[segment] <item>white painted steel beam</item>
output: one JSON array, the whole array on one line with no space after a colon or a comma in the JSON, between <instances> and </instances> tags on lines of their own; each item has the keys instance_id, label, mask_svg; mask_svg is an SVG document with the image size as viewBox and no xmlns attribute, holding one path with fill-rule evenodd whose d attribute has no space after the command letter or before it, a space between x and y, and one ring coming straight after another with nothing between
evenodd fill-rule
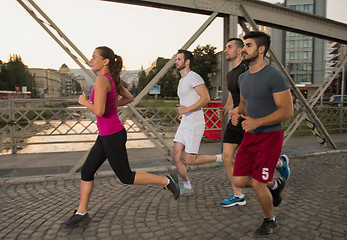
<instances>
[{"instance_id":1,"label":"white painted steel beam","mask_svg":"<svg viewBox=\"0 0 347 240\"><path fill-rule=\"evenodd\" d=\"M136 0L102 0L104 1L117 2L166 9L195 13L210 15L214 12L218 12L220 16L232 15L237 16L241 19L243 18L242 14L239 10L240 5L242 5L252 17L257 24L272 27L283 30L295 32L315 37L347 44L347 24L331 20L326 18L295 10L282 6L256 0Z\"/></svg>"}]
</instances>

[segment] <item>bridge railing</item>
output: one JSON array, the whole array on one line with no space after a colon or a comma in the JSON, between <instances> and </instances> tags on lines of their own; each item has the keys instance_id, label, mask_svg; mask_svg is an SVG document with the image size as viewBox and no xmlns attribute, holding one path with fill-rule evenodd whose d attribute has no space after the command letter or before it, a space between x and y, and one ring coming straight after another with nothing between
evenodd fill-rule
<instances>
[{"instance_id":1,"label":"bridge railing","mask_svg":"<svg viewBox=\"0 0 347 240\"><path fill-rule=\"evenodd\" d=\"M68 143L72 144L89 143L94 142L97 133L96 120L95 116L86 109L77 104L77 99L37 99L24 100L12 99L10 100L0 100L0 139L1 143L0 154L7 154L16 153L27 146L36 144L45 145L55 144ZM173 107L137 107L136 109L140 112L144 119L149 123L166 139L171 141L179 124L177 108ZM342 133L347 132L347 107L318 106L313 109L329 133ZM221 124L216 116L218 107L204 108L205 120L209 123L205 131L221 131ZM147 139L145 135L141 134L141 130L132 120L133 115L123 123L129 133L139 133L134 135L135 137L128 138L128 141L142 140ZM309 135L311 131L303 122L296 131L294 135ZM285 129L293 119L297 113L291 118L284 123ZM38 140L28 141L34 137L38 137ZM46 137L42 141L40 137Z\"/></svg>"}]
</instances>

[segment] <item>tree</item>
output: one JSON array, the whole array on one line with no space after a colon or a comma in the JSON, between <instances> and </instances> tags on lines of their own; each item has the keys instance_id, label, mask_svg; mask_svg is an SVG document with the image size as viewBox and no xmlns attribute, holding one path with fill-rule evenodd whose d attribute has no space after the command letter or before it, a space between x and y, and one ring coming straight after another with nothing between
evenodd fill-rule
<instances>
[{"instance_id":1,"label":"tree","mask_svg":"<svg viewBox=\"0 0 347 240\"><path fill-rule=\"evenodd\" d=\"M139 94L145 87L147 84L148 83L147 80L146 74L144 70L143 70L138 73L138 82L136 90L135 95Z\"/></svg>"},{"instance_id":2,"label":"tree","mask_svg":"<svg viewBox=\"0 0 347 240\"><path fill-rule=\"evenodd\" d=\"M158 83L159 86L160 84L161 89L161 93L160 95L164 97L176 97L177 95L176 93L179 79L177 75L174 70L175 69L170 69L161 79ZM142 91L145 87L155 76L164 66L169 60L164 58L158 57L155 65L149 72L147 76L144 71L140 71L138 74L139 80L137 88L137 94Z\"/></svg>"},{"instance_id":3,"label":"tree","mask_svg":"<svg viewBox=\"0 0 347 240\"><path fill-rule=\"evenodd\" d=\"M32 96L32 97L36 97L37 95L36 85L34 77L31 75L27 67L23 62L20 56L16 55L11 55L9 61L6 63L4 63L1 69L0 76L0 90L3 90L14 91L16 86L17 87L27 86L28 91L30 91Z\"/></svg>"},{"instance_id":4,"label":"tree","mask_svg":"<svg viewBox=\"0 0 347 240\"><path fill-rule=\"evenodd\" d=\"M192 70L199 74L203 78L208 89L210 89L210 85L211 85L209 76L215 73L217 65L217 60L215 50L217 48L210 45L202 46L198 45L193 52L194 58L194 62L192 68ZM161 87L161 96L166 97L177 97L177 89L180 77L179 73L174 69L176 68L171 68L162 78L158 83ZM138 94L144 88L164 66L169 60L164 58L158 57L156 61L155 68L154 66L146 76L145 71L141 71L137 74L139 79L137 88L135 93Z\"/></svg>"},{"instance_id":5,"label":"tree","mask_svg":"<svg viewBox=\"0 0 347 240\"><path fill-rule=\"evenodd\" d=\"M193 52L194 58L194 62L192 68L192 70L199 74L205 81L206 86L209 90L211 85L210 81L210 78L211 74L215 73L217 65L217 60L215 51L217 47L214 47L208 44L209 45L203 46L198 45Z\"/></svg>"},{"instance_id":6,"label":"tree","mask_svg":"<svg viewBox=\"0 0 347 240\"><path fill-rule=\"evenodd\" d=\"M137 94L136 90L136 86L135 82L133 82L129 91L130 91L131 94L135 96Z\"/></svg>"}]
</instances>

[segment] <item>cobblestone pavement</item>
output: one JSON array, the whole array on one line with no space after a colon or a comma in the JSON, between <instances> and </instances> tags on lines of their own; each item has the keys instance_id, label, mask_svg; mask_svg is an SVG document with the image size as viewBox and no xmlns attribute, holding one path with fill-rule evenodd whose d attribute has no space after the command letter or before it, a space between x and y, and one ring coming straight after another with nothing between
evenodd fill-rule
<instances>
[{"instance_id":1,"label":"cobblestone pavement","mask_svg":"<svg viewBox=\"0 0 347 240\"><path fill-rule=\"evenodd\" d=\"M0 186L0 239L132 239L137 240L146 239L187 239L191 240L212 239L254 239L253 232L262 222L262 211L252 189L244 189L248 203L244 206L225 208L220 207L219 202L230 194L231 188L226 175L222 167L210 167L190 170L190 176L196 191L194 195L188 196L181 196L179 200L175 201L170 193L157 186L138 186L124 185L115 177L101 177L96 179L94 191L90 201L89 212L92 217L92 221L86 228L80 227L70 230L60 229L60 223L70 217L77 206L79 195L79 179L61 179L43 182L19 184L6 184ZM280 225L269 239L347 239L347 233L347 169L347 153L337 153L299 158L292 158L290 162L292 173L283 192L283 203L274 210Z\"/></svg>"}]
</instances>

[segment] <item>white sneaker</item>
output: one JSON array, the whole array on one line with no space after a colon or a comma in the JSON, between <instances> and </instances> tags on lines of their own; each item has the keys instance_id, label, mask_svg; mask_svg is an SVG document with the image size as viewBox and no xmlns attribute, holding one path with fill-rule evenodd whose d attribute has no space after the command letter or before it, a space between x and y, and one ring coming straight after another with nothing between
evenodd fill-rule
<instances>
[{"instance_id":1,"label":"white sneaker","mask_svg":"<svg viewBox=\"0 0 347 240\"><path fill-rule=\"evenodd\" d=\"M187 189L189 188L185 188L183 185L182 188L180 190L180 194L183 195L190 195L194 194L194 192L193 188Z\"/></svg>"}]
</instances>

